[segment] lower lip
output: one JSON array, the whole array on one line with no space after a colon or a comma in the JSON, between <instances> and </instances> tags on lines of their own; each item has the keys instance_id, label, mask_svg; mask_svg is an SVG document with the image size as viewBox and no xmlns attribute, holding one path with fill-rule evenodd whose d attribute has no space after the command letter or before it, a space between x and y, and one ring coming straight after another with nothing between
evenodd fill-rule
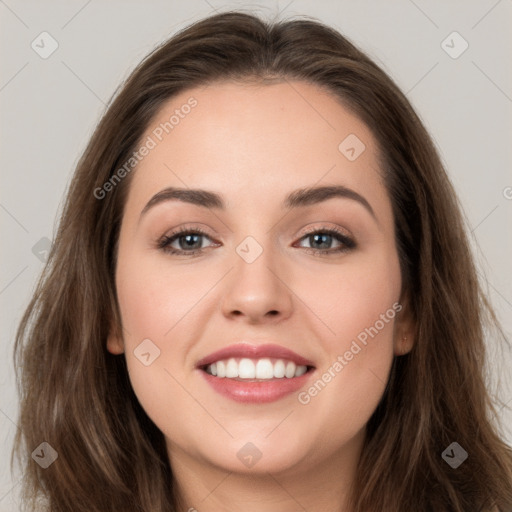
<instances>
[{"instance_id":1,"label":"lower lip","mask_svg":"<svg viewBox=\"0 0 512 512\"><path fill-rule=\"evenodd\" d=\"M301 389L314 372L314 368L299 377L272 379L256 382L246 382L229 378L219 378L211 375L203 370L199 370L207 382L215 391L224 396L238 402L247 403L266 403L276 401Z\"/></svg>"}]
</instances>

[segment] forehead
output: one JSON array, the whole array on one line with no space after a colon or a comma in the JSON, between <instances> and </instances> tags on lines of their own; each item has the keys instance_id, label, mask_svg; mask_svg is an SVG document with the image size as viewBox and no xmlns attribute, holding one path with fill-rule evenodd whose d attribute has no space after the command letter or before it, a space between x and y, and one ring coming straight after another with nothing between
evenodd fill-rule
<instances>
[{"instance_id":1,"label":"forehead","mask_svg":"<svg viewBox=\"0 0 512 512\"><path fill-rule=\"evenodd\" d=\"M142 141L150 141L152 148L137 166L129 195L143 200L167 186L199 187L216 191L234 201L239 198L283 197L289 190L313 185L320 182L337 183L371 195L383 195L383 189L379 173L376 142L367 126L346 108L331 94L315 85L299 81L285 81L268 85L261 85L221 82L187 90L165 102L146 130Z\"/></svg>"}]
</instances>

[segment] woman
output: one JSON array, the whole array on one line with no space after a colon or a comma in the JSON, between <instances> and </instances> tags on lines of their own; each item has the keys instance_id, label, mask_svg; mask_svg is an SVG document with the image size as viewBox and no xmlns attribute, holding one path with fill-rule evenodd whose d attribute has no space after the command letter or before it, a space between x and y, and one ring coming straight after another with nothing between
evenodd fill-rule
<instances>
[{"instance_id":1,"label":"woman","mask_svg":"<svg viewBox=\"0 0 512 512\"><path fill-rule=\"evenodd\" d=\"M149 55L130 76L100 122L75 172L49 262L18 331L15 358L20 374L21 406L16 451L26 463L25 492L27 506L42 498L50 511L290 510L341 511L512 511L512 462L510 449L500 438L489 417L493 407L483 380L484 326L496 320L480 291L455 194L430 138L405 97L385 73L339 33L315 21L299 20L268 24L251 15L235 12L212 16L185 29Z\"/></svg>"}]
</instances>

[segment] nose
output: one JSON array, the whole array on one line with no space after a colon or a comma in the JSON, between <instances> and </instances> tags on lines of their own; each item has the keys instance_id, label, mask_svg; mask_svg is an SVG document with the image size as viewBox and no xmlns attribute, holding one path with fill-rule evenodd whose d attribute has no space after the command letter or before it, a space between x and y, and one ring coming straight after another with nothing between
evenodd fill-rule
<instances>
[{"instance_id":1,"label":"nose","mask_svg":"<svg viewBox=\"0 0 512 512\"><path fill-rule=\"evenodd\" d=\"M244 321L250 324L267 323L278 323L291 315L293 307L293 296L291 278L291 274L283 264L279 265L278 256L270 249L265 249L255 261L248 263L237 255L234 261L235 268L227 275L228 279L225 283L225 291L222 295L222 310L224 315L232 320Z\"/></svg>"}]
</instances>

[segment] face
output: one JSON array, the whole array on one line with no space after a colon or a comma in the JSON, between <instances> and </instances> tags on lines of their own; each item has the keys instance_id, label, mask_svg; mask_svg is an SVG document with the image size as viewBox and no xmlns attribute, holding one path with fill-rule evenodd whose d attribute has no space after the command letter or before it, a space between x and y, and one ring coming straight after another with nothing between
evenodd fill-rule
<instances>
[{"instance_id":1,"label":"face","mask_svg":"<svg viewBox=\"0 0 512 512\"><path fill-rule=\"evenodd\" d=\"M376 141L367 127L332 97L315 86L300 81L261 86L221 83L186 91L165 104L142 138L149 149L134 170L120 230L116 283L123 328L123 337L109 336L107 349L114 354L125 353L132 387L144 409L165 436L171 461L181 456L228 471L289 472L305 465L312 467L360 448L365 425L381 399L394 355L410 350L410 336L401 303L401 279L391 205L378 164ZM197 366L200 362L228 361L229 372L243 371L243 378L221 377L223 362L209 368L212 376ZM206 357L233 344L243 348L242 352ZM268 351L250 352L270 344L293 354ZM254 379L256 369L270 371L271 379ZM191 189L208 191L197 204ZM182 197L174 188L189 192ZM252 468L250 461L262 456Z\"/></svg>"}]
</instances>

